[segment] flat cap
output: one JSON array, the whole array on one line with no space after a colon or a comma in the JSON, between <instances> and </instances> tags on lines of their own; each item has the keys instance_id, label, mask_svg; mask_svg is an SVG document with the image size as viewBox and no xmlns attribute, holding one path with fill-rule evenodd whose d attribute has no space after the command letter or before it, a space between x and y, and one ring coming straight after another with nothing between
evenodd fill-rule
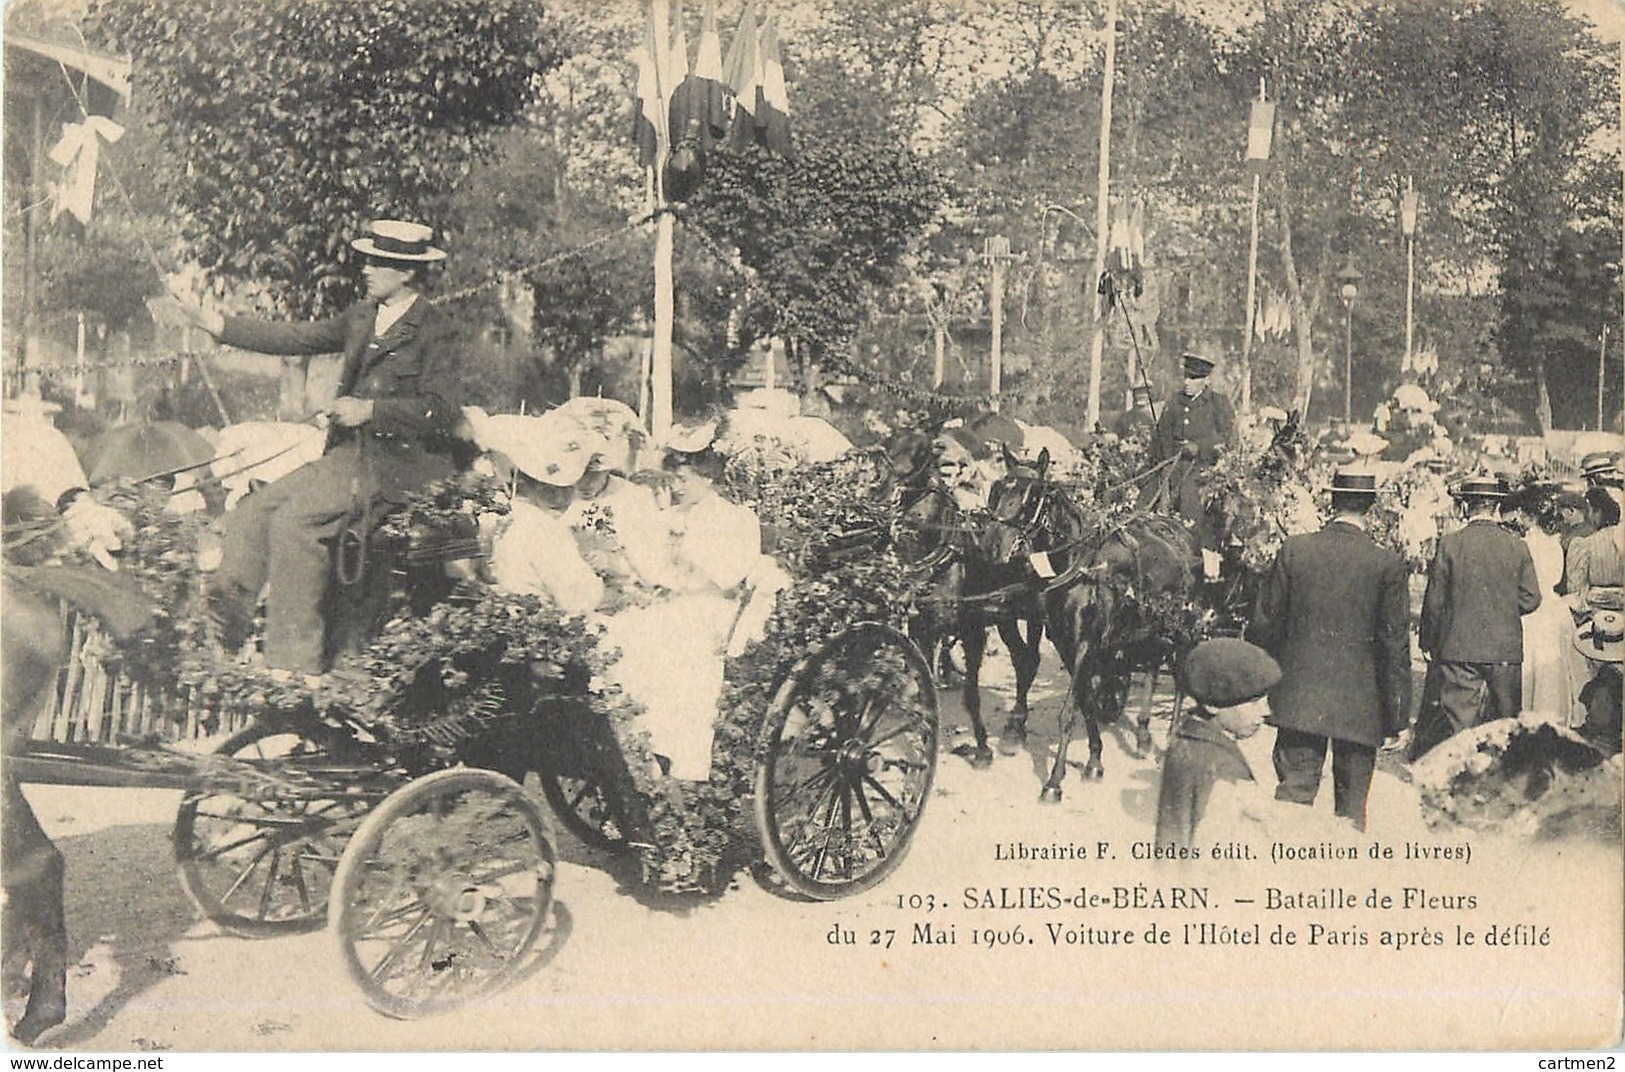
<instances>
[{"instance_id":1,"label":"flat cap","mask_svg":"<svg viewBox=\"0 0 1625 1072\"><path fill-rule=\"evenodd\" d=\"M1232 638L1218 638L1204 641L1197 645L1185 659L1179 675L1184 691L1207 708L1228 707L1263 696L1281 680L1282 672L1275 660L1264 650L1246 641Z\"/></svg>"}]
</instances>

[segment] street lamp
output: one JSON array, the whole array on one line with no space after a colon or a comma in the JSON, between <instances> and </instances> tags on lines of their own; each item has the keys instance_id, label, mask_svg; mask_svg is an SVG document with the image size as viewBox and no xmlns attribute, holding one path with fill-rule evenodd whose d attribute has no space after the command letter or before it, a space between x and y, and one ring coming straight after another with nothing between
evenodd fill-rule
<instances>
[{"instance_id":1,"label":"street lamp","mask_svg":"<svg viewBox=\"0 0 1625 1072\"><path fill-rule=\"evenodd\" d=\"M1354 267L1351 262L1337 274L1341 285L1339 293L1345 309L1345 392L1344 423L1346 429L1352 427L1352 309L1358 295L1359 285L1364 275Z\"/></svg>"}]
</instances>

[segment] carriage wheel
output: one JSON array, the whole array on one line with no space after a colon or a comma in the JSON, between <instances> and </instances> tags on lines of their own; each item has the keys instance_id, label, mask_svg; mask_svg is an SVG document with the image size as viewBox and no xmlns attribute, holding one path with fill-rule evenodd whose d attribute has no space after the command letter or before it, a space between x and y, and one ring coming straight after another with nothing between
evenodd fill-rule
<instances>
[{"instance_id":1,"label":"carriage wheel","mask_svg":"<svg viewBox=\"0 0 1625 1072\"><path fill-rule=\"evenodd\" d=\"M244 798L224 788L186 795L180 806L173 834L173 845L182 885L199 912L226 931L245 937L267 937L318 930L325 922L329 893L344 845L376 797L335 792L331 797ZM356 779L344 777L327 747L297 732L257 722L229 737L216 752L292 774L304 773L353 787Z\"/></svg>"},{"instance_id":2,"label":"carriage wheel","mask_svg":"<svg viewBox=\"0 0 1625 1072\"><path fill-rule=\"evenodd\" d=\"M938 728L935 689L924 658L902 634L884 625L864 624L845 631L795 668L776 696L762 729L755 790L755 819L767 857L789 885L808 897L826 900L857 893L881 882L902 861L929 794L935 770Z\"/></svg>"},{"instance_id":3,"label":"carriage wheel","mask_svg":"<svg viewBox=\"0 0 1625 1072\"><path fill-rule=\"evenodd\" d=\"M523 969L550 911L557 860L539 809L517 782L491 771L457 767L417 779L388 797L361 825L345 851L333 884L329 910L346 968L374 1009L397 1018L412 1018L450 1009L501 987Z\"/></svg>"},{"instance_id":4,"label":"carriage wheel","mask_svg":"<svg viewBox=\"0 0 1625 1072\"><path fill-rule=\"evenodd\" d=\"M613 804L609 793L596 777L568 774L544 768L538 774L542 791L554 813L568 830L588 846L608 851L625 852L629 848L621 816Z\"/></svg>"}]
</instances>

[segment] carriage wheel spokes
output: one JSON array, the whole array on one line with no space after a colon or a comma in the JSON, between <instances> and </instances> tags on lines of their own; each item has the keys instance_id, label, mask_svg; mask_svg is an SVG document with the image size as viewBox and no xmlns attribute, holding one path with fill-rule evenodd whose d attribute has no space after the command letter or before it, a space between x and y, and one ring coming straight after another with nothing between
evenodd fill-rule
<instances>
[{"instance_id":1,"label":"carriage wheel spokes","mask_svg":"<svg viewBox=\"0 0 1625 1072\"><path fill-rule=\"evenodd\" d=\"M228 738L217 751L275 772L333 782L332 796L319 795L322 789L280 797L250 798L223 787L189 794L181 802L172 838L182 886L202 914L226 931L252 938L316 930L324 922L327 896L342 845L375 797L353 793L354 780L344 777L326 745L291 730L255 723Z\"/></svg>"},{"instance_id":2,"label":"carriage wheel spokes","mask_svg":"<svg viewBox=\"0 0 1625 1072\"><path fill-rule=\"evenodd\" d=\"M556 858L538 806L513 780L491 771L458 767L417 779L390 796L360 825L345 852L333 882L329 910L344 963L372 1007L392 1017L411 1018L451 1009L500 987L522 971L551 911Z\"/></svg>"},{"instance_id":3,"label":"carriage wheel spokes","mask_svg":"<svg viewBox=\"0 0 1625 1072\"><path fill-rule=\"evenodd\" d=\"M765 721L758 756L755 806L757 825L767 857L790 887L811 898L830 899L866 889L881 881L902 861L934 777L937 737L935 690L923 657L903 635L885 626L863 625L844 632L798 667L781 688Z\"/></svg>"}]
</instances>

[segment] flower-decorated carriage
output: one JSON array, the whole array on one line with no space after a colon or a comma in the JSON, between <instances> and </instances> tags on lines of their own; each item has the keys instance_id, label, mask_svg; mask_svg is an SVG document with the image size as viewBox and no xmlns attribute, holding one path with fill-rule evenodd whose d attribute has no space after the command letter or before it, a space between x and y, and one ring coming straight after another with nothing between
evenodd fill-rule
<instances>
[{"instance_id":1,"label":"flower-decorated carriage","mask_svg":"<svg viewBox=\"0 0 1625 1072\"><path fill-rule=\"evenodd\" d=\"M489 485L447 484L418 497L369 540L361 581L339 590L332 618L339 651L333 671L312 682L271 672L251 649L231 655L212 642L193 566L197 523L140 502L124 568L155 599L157 626L92 658L123 683L110 691L142 694L139 720L109 719L104 711L73 718L60 676L52 705L11 763L19 780L185 789L173 845L186 891L204 915L226 930L253 938L330 927L348 970L375 1009L407 1018L455 1006L503 985L534 964L550 915L558 858L540 799L583 841L636 855L645 882L673 891L719 891L739 868L765 856L780 884L813 899L835 899L878 884L901 862L931 791L938 735L935 692L923 657L899 629L898 570L885 549L835 562L818 549L855 477L841 461L757 503L796 579L782 594L762 639L728 662L708 781L681 781L665 774L630 699L605 673L615 660L585 621L538 597L504 594L447 565L478 557L473 514L494 505Z\"/></svg>"}]
</instances>

